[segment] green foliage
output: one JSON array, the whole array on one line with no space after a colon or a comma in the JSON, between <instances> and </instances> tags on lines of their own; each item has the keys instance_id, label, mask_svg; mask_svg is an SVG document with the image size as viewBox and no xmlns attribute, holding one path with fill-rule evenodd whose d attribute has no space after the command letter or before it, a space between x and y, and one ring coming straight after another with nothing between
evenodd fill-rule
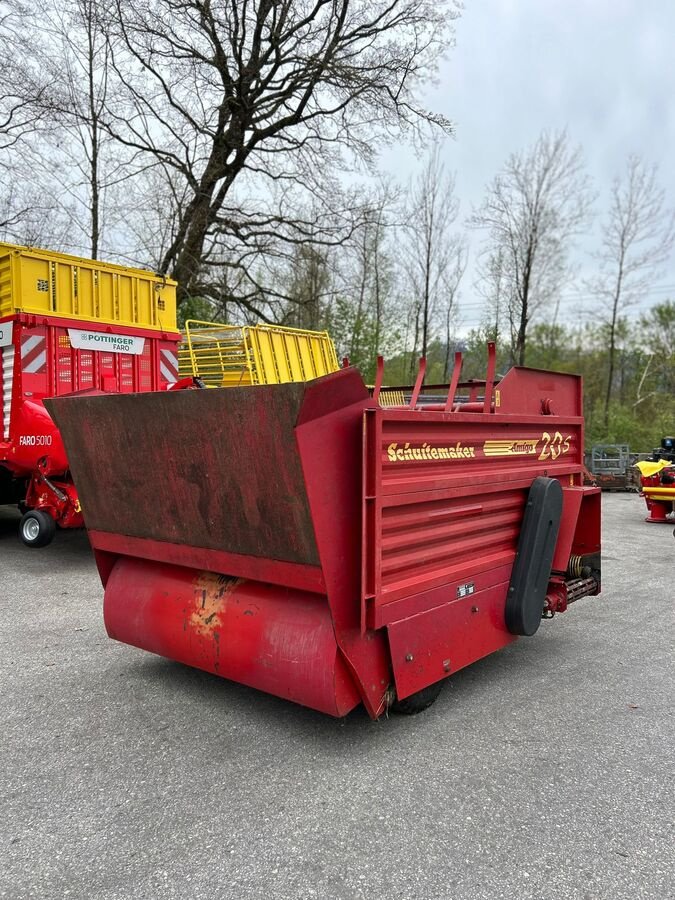
<instances>
[{"instance_id":1,"label":"green foliage","mask_svg":"<svg viewBox=\"0 0 675 900\"><path fill-rule=\"evenodd\" d=\"M618 321L615 336L617 349L608 422L604 422L604 400L607 387L608 367L608 339L606 326L573 328L556 325L539 325L532 328L526 362L531 366L581 374L584 380L584 407L587 447L601 443L627 443L633 452L647 452L659 444L664 434L675 432L675 302L667 301L653 307L649 312L634 320L622 319Z\"/></svg>"},{"instance_id":2,"label":"green foliage","mask_svg":"<svg viewBox=\"0 0 675 900\"><path fill-rule=\"evenodd\" d=\"M604 423L604 402L607 385L608 347L606 328L590 326L580 327L547 324L533 325L528 340L526 366L578 374L584 378L584 410L587 447L604 443L627 443L633 452L647 452L659 444L663 435L675 433L675 302L668 301L654 307L639 319L619 321L617 329L617 355L608 423ZM487 359L486 343L495 336L491 328L480 328L473 330L457 344L463 353L462 379L484 379ZM400 353L387 362L384 382L388 384L411 384L418 363L408 353ZM449 373L444 372L445 345L436 340L430 347L427 359L427 383L447 383ZM504 374L512 364L508 345L498 345L497 372ZM451 347L450 366L455 347Z\"/></svg>"},{"instance_id":3,"label":"green foliage","mask_svg":"<svg viewBox=\"0 0 675 900\"><path fill-rule=\"evenodd\" d=\"M194 319L202 321L213 321L214 317L214 309L212 304L204 298L191 296L184 299L179 305L177 312L177 320L178 328L182 330L187 320Z\"/></svg>"}]
</instances>

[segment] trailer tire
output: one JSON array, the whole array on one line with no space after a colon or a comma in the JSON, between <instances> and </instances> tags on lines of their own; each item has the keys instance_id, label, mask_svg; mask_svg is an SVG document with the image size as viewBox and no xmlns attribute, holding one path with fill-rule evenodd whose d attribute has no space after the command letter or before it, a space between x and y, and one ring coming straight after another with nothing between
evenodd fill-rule
<instances>
[{"instance_id":1,"label":"trailer tire","mask_svg":"<svg viewBox=\"0 0 675 900\"><path fill-rule=\"evenodd\" d=\"M413 694L401 700L395 699L390 708L394 713L404 715L415 715L429 708L437 699L441 692L444 685L444 680L440 680Z\"/></svg>"},{"instance_id":2,"label":"trailer tire","mask_svg":"<svg viewBox=\"0 0 675 900\"><path fill-rule=\"evenodd\" d=\"M52 516L43 510L29 510L23 516L20 522L19 531L20 537L23 543L30 547L43 547L51 543L56 531L56 523Z\"/></svg>"}]
</instances>

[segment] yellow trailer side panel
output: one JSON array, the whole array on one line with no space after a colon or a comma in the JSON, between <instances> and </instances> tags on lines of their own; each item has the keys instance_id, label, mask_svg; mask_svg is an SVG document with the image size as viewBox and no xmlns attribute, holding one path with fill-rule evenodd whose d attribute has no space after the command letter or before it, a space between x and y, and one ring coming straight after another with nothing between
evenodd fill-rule
<instances>
[{"instance_id":1,"label":"yellow trailer side panel","mask_svg":"<svg viewBox=\"0 0 675 900\"><path fill-rule=\"evenodd\" d=\"M61 254L0 243L0 317L18 313L41 314L85 321L99 321L126 326L172 331L176 329L176 283L150 272Z\"/></svg>"},{"instance_id":2,"label":"yellow trailer side panel","mask_svg":"<svg viewBox=\"0 0 675 900\"><path fill-rule=\"evenodd\" d=\"M247 384L276 384L307 381L337 370L339 366L334 345L327 332L314 332L269 325L247 326L236 326L190 320L186 324L184 341L179 350L179 371L182 376L197 376L210 386L230 386Z\"/></svg>"}]
</instances>

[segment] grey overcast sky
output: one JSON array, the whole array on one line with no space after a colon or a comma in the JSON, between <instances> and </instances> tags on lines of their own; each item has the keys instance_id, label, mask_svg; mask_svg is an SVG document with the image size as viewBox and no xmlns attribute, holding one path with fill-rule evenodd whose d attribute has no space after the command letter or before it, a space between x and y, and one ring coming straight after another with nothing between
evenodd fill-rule
<instances>
[{"instance_id":1,"label":"grey overcast sky","mask_svg":"<svg viewBox=\"0 0 675 900\"><path fill-rule=\"evenodd\" d=\"M675 206L675 0L465 0L465 11L456 24L456 46L441 67L438 85L427 90L427 106L448 116L456 126L456 137L444 143L444 161L449 169L456 170L463 217L480 201L485 187L509 154L534 142L542 129L567 128L572 142L581 144L599 196L596 206L598 218L606 207L613 176L620 171L628 154L635 152L659 166L659 177L671 204ZM475 325L481 316L470 270L462 291L463 325ZM644 307L675 294L675 263L671 260L658 287L643 302ZM579 282L565 290L569 298L565 318L571 318L579 306L585 308L583 287ZM390 153L384 159L385 166L400 175L415 169L415 161ZM592 236L581 238L575 259L580 269L589 267L587 254L596 240ZM481 236L471 234L473 258Z\"/></svg>"}]
</instances>

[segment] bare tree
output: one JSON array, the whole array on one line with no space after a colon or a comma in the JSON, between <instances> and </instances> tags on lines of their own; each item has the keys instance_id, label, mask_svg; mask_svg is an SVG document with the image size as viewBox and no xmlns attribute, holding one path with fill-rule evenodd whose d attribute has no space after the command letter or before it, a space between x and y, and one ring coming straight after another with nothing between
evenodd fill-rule
<instances>
[{"instance_id":1,"label":"bare tree","mask_svg":"<svg viewBox=\"0 0 675 900\"><path fill-rule=\"evenodd\" d=\"M363 366L369 366L384 349L385 331L389 323L388 306L392 285L392 257L388 245L395 228L394 214L400 199L400 189L390 180L381 180L369 193L358 210L361 221L351 240L341 246L337 263L338 275L341 290L347 300L348 307L346 324L349 328L349 337L344 344L350 358Z\"/></svg>"},{"instance_id":2,"label":"bare tree","mask_svg":"<svg viewBox=\"0 0 675 900\"><path fill-rule=\"evenodd\" d=\"M59 42L56 48L55 76L60 82L63 107L60 111L79 148L79 154L73 154L73 168L79 171L81 182L85 187L89 221L88 228L89 253L93 259L98 258L101 240L103 195L105 188L102 157L107 135L100 125L100 120L108 100L109 45L100 25L100 0L69 0L65 3L48 3L46 12L51 13L54 33Z\"/></svg>"},{"instance_id":3,"label":"bare tree","mask_svg":"<svg viewBox=\"0 0 675 900\"><path fill-rule=\"evenodd\" d=\"M517 337L507 295L505 250L502 246L495 249L488 249L479 257L477 275L475 286L479 293L485 301L487 308L483 318L483 325L486 331L495 342L499 343L506 316L510 330L510 346L515 347Z\"/></svg>"},{"instance_id":4,"label":"bare tree","mask_svg":"<svg viewBox=\"0 0 675 900\"><path fill-rule=\"evenodd\" d=\"M323 319L323 311L331 292L331 277L326 251L310 245L297 246L291 270L291 283L289 292L292 302L286 321L289 325L301 328L315 330L321 326Z\"/></svg>"},{"instance_id":5,"label":"bare tree","mask_svg":"<svg viewBox=\"0 0 675 900\"><path fill-rule=\"evenodd\" d=\"M444 377L448 378L450 374L450 365L453 343L453 333L457 325L459 289L466 270L468 259L468 249L464 238L458 236L451 241L448 267L443 279L443 292L446 309L445 316L445 348Z\"/></svg>"},{"instance_id":6,"label":"bare tree","mask_svg":"<svg viewBox=\"0 0 675 900\"><path fill-rule=\"evenodd\" d=\"M559 291L567 273L567 255L574 237L587 222L592 200L588 180L584 173L580 148L570 148L566 131L555 134L544 133L528 151L512 154L487 190L482 206L475 210L469 221L470 226L487 232L485 251L491 263L483 269L485 277L498 281L506 294L508 311L515 340L512 349L513 357L520 365L524 364L528 329L531 320Z\"/></svg>"},{"instance_id":7,"label":"bare tree","mask_svg":"<svg viewBox=\"0 0 675 900\"><path fill-rule=\"evenodd\" d=\"M22 182L20 175L20 165L30 140L37 133L44 135L52 122L45 102L50 90L49 79L41 68L34 44L34 36L28 25L30 7L18 0L0 0L0 58L2 62L2 77L0 81L0 169L3 175L0 185L0 232L6 238L15 239L27 217L31 215L35 199L29 185ZM38 201L39 206L44 209L44 202Z\"/></svg>"},{"instance_id":8,"label":"bare tree","mask_svg":"<svg viewBox=\"0 0 675 900\"><path fill-rule=\"evenodd\" d=\"M0 82L0 166L6 161L6 152L24 138L33 133L44 123L44 109L41 102L48 90L48 84L33 57L30 34L25 25L28 7L19 0L0 0L0 56L2 60L2 78Z\"/></svg>"},{"instance_id":9,"label":"bare tree","mask_svg":"<svg viewBox=\"0 0 675 900\"><path fill-rule=\"evenodd\" d=\"M420 84L433 73L457 11L454 0L244 0L150 0L145 4L116 0L110 6L106 29L114 46L112 59L117 85L124 90L125 105L109 108L100 123L121 143L146 155L185 187L173 237L161 261L161 270L178 279L181 299L201 289L210 268L224 259L230 264L235 251L264 253L268 242L283 239L297 244L337 240L354 227L349 215L337 208L336 174L354 159L373 161L376 146L427 123L448 129L450 123L420 107L416 98ZM296 220L292 214L299 194L310 194L315 210L327 203L334 215L309 222Z\"/></svg>"},{"instance_id":10,"label":"bare tree","mask_svg":"<svg viewBox=\"0 0 675 900\"><path fill-rule=\"evenodd\" d=\"M405 220L406 224L402 232L404 243L405 264L415 307L415 327L413 356L419 351L426 357L432 333L434 322L439 315L444 322L460 281L450 273L458 274L460 238L451 232L459 211L459 203L455 196L455 176L447 173L440 158L440 147L435 145L423 170L410 187L406 207ZM448 286L453 282L452 296L448 296ZM459 280L465 266L460 265Z\"/></svg>"},{"instance_id":11,"label":"bare tree","mask_svg":"<svg viewBox=\"0 0 675 900\"><path fill-rule=\"evenodd\" d=\"M47 140L34 143L30 150L34 177L44 181L46 191L55 197L64 211L70 211L70 237L73 247L97 259L104 239L104 220L114 228L117 224L114 206L117 193L125 212L116 217L127 222L132 217L136 192L125 187L123 195L120 186L138 174L140 167L134 164L134 150L123 153L101 124L102 112L116 101L111 95L109 76L110 43L101 23L102 0L35 0L31 8L32 33L39 36L37 54L42 68L49 77L51 87L42 104L55 123Z\"/></svg>"},{"instance_id":12,"label":"bare tree","mask_svg":"<svg viewBox=\"0 0 675 900\"><path fill-rule=\"evenodd\" d=\"M589 286L595 295L602 300L603 318L609 340L607 382L604 404L604 422L607 427L614 384L618 330L622 312L638 301L647 292L659 275L660 266L665 263L670 255L675 237L675 213L666 207L665 192L657 185L657 167L647 167L640 157L633 155L628 158L624 175L615 177L612 188L610 208L603 224L602 245L596 256L599 266L599 273Z\"/></svg>"}]
</instances>

